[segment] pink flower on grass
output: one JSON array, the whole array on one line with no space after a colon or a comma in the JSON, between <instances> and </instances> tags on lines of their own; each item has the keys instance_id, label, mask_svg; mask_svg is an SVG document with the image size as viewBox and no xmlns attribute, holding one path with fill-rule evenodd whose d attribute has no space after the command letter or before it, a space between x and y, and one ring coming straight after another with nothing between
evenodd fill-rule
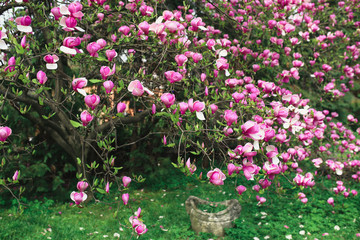
<instances>
[{"instance_id":1,"label":"pink flower on grass","mask_svg":"<svg viewBox=\"0 0 360 240\"><path fill-rule=\"evenodd\" d=\"M1 142L5 142L7 138L11 135L12 131L9 127L5 126L6 127L0 127L0 140Z\"/></svg>"},{"instance_id":2,"label":"pink flower on grass","mask_svg":"<svg viewBox=\"0 0 360 240\"><path fill-rule=\"evenodd\" d=\"M239 195L243 195L241 194L247 190L248 189L244 186L242 185L238 185L240 186L236 187L236 189Z\"/></svg>"},{"instance_id":3,"label":"pink flower on grass","mask_svg":"<svg viewBox=\"0 0 360 240\"><path fill-rule=\"evenodd\" d=\"M327 202L329 204L333 207L334 207L334 199L332 197L328 199Z\"/></svg>"},{"instance_id":4,"label":"pink flower on grass","mask_svg":"<svg viewBox=\"0 0 360 240\"><path fill-rule=\"evenodd\" d=\"M130 184L131 180L131 178L127 176L124 176L122 179L123 184L125 188Z\"/></svg>"},{"instance_id":5,"label":"pink flower on grass","mask_svg":"<svg viewBox=\"0 0 360 240\"><path fill-rule=\"evenodd\" d=\"M89 112L85 110L85 111L82 112L80 116L83 126L87 126L93 119L93 117Z\"/></svg>"},{"instance_id":6,"label":"pink flower on grass","mask_svg":"<svg viewBox=\"0 0 360 240\"><path fill-rule=\"evenodd\" d=\"M216 169L210 171L207 173L207 177L209 178L210 183L214 184L215 185L224 185L224 181L226 178L225 174L219 169L218 168L214 168Z\"/></svg>"},{"instance_id":7,"label":"pink flower on grass","mask_svg":"<svg viewBox=\"0 0 360 240\"><path fill-rule=\"evenodd\" d=\"M195 164L193 162L191 165L190 160L190 159L189 157L186 163L186 166L192 175L196 170L197 169Z\"/></svg>"},{"instance_id":8,"label":"pink flower on grass","mask_svg":"<svg viewBox=\"0 0 360 240\"><path fill-rule=\"evenodd\" d=\"M78 205L85 201L87 198L87 194L83 192L79 192L81 193L73 191L70 196L70 198L74 201L76 205Z\"/></svg>"},{"instance_id":9,"label":"pink flower on grass","mask_svg":"<svg viewBox=\"0 0 360 240\"><path fill-rule=\"evenodd\" d=\"M129 194L128 193L124 193L123 195L122 193L122 198L124 206L125 205L127 205L129 200Z\"/></svg>"},{"instance_id":10,"label":"pink flower on grass","mask_svg":"<svg viewBox=\"0 0 360 240\"><path fill-rule=\"evenodd\" d=\"M96 106L100 103L100 97L98 95L94 94L92 95L87 95L85 98L85 104L90 108L93 110L94 110Z\"/></svg>"},{"instance_id":11,"label":"pink flower on grass","mask_svg":"<svg viewBox=\"0 0 360 240\"><path fill-rule=\"evenodd\" d=\"M181 81L183 76L178 72L172 71L168 71L164 73L164 74L166 78L170 83L174 83L180 81Z\"/></svg>"}]
</instances>

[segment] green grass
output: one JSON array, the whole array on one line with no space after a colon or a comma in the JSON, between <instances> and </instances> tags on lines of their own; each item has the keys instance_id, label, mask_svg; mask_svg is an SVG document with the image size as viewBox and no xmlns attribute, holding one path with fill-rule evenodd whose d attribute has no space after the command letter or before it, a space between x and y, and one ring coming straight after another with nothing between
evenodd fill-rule
<instances>
[{"instance_id":1,"label":"green grass","mask_svg":"<svg viewBox=\"0 0 360 240\"><path fill-rule=\"evenodd\" d=\"M37 201L31 202L22 215L16 216L16 207L0 210L0 239L72 239L119 239L113 235L119 233L121 239L136 239L136 236L132 236L133 231L129 227L129 218L140 206L142 210L142 218L148 229L147 233L139 238L148 239L217 239L213 235L204 233L197 235L191 230L189 217L186 212L184 204L186 199L191 195L212 201L220 201L239 197L234 189L235 184L231 179L226 181L226 186L213 186L209 184L179 183L178 187L174 187L166 190L150 191L138 189L130 191L129 207L120 204L118 215L113 217L120 200L115 200L115 190L111 191L111 195L106 196L98 203L90 202L82 208L71 206L67 203L55 203L51 200ZM331 207L326 201L332 194L315 190L314 195L305 189L309 202L305 205L298 200L293 198L295 192L288 191L281 195L272 190L261 195L267 198L267 202L261 206L257 206L255 199L256 194L249 190L244 193L240 200L242 210L240 218L235 221L235 228L226 230L227 235L224 239L277 239L286 239L285 236L291 235L293 239L344 239L356 239L355 233L360 232L360 210L358 196L345 199L341 196L335 196L335 208ZM334 226L339 226L340 230L335 230ZM301 230L305 231L305 235L300 234ZM324 185L331 186L329 181ZM328 236L321 235L329 232Z\"/></svg>"}]
</instances>

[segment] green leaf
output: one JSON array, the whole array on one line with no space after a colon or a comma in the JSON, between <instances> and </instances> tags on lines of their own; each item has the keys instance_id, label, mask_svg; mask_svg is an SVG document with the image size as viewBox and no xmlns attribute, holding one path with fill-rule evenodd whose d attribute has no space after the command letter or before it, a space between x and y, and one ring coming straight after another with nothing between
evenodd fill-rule
<instances>
[{"instance_id":1,"label":"green leaf","mask_svg":"<svg viewBox=\"0 0 360 240\"><path fill-rule=\"evenodd\" d=\"M70 123L71 123L73 127L77 128L81 126L82 126L82 124L78 122L71 120L70 119Z\"/></svg>"},{"instance_id":2,"label":"green leaf","mask_svg":"<svg viewBox=\"0 0 360 240\"><path fill-rule=\"evenodd\" d=\"M99 193L104 194L106 193L105 190L104 190L100 188L96 188L96 189Z\"/></svg>"},{"instance_id":3,"label":"green leaf","mask_svg":"<svg viewBox=\"0 0 360 240\"><path fill-rule=\"evenodd\" d=\"M175 146L175 143L169 143L171 144L168 144L165 146L170 148Z\"/></svg>"},{"instance_id":4,"label":"green leaf","mask_svg":"<svg viewBox=\"0 0 360 240\"><path fill-rule=\"evenodd\" d=\"M102 80L96 79L91 79L89 80L91 83L95 83L104 82Z\"/></svg>"}]
</instances>

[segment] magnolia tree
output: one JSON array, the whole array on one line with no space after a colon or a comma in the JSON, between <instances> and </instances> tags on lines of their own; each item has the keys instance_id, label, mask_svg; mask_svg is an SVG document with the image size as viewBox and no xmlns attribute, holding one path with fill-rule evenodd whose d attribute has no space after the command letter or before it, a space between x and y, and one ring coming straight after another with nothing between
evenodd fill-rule
<instances>
[{"instance_id":1,"label":"magnolia tree","mask_svg":"<svg viewBox=\"0 0 360 240\"><path fill-rule=\"evenodd\" d=\"M204 179L204 175L195 170L201 159L203 166L213 169L205 174L211 184L222 185L227 178L247 179L253 190L259 192L256 201L262 204L267 200L261 196L265 189L279 187L278 179L284 178L300 189L299 197L303 203L307 202L304 188L310 189L316 185L315 175L334 176L338 181L333 191L346 197L357 194L356 190L348 188L340 179L345 178L360 181L360 161L356 159L360 144L356 130L357 118L349 114L345 123L337 121L339 113L323 108L329 102L336 101L355 92L360 73L358 61L360 44L359 2L355 0L338 2L289 0L221 1L196 1L170 10L164 1L121 1L91 0L78 2L72 1L16 1L1 3L0 14L12 9L13 17L6 20L1 32L0 48L4 58L0 86L1 104L10 106L46 132L73 160L77 167L79 180L78 191L70 195L78 206L88 197L84 190L89 186L89 191L109 192L110 182L116 182L121 192L128 186L117 177L120 169L113 154L118 150L117 131L128 123L151 124L154 119L162 118L169 123L161 137L166 146L175 148L178 153L178 162L173 164L187 174ZM23 129L9 129L5 111L1 117L0 139L4 154L2 169L6 167L6 156L11 151L12 141ZM138 235L146 232L138 211L130 220ZM2 180L1 184L11 191L10 185L18 183L18 171L12 179ZM240 195L247 189L241 184L235 188ZM127 203L129 196L125 194L122 199ZM329 199L329 204L334 205L334 199Z\"/></svg>"}]
</instances>

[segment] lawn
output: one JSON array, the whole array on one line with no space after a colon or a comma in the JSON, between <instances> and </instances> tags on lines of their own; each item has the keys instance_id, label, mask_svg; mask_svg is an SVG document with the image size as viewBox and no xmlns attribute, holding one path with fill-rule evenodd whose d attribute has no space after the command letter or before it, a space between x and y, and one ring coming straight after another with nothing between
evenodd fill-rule
<instances>
[{"instance_id":1,"label":"lawn","mask_svg":"<svg viewBox=\"0 0 360 240\"><path fill-rule=\"evenodd\" d=\"M92 201L79 208L69 203L56 203L52 200L46 199L40 201L36 200L29 202L23 214L17 216L15 206L8 209L2 209L0 213L0 239L73 239L136 239L128 219L140 206L142 210L142 218L148 229L147 233L139 239L216 239L216 236L206 233L197 235L191 230L190 221L185 209L185 200L192 195L212 201L220 201L233 198L239 198L242 208L241 217L235 221L235 228L227 230L225 239L345 239L356 239L356 233L360 232L360 212L358 196L346 198L324 191L320 192L318 187L312 195L308 189L304 189L309 200L307 204L301 203L299 199L294 198L297 189L280 194L273 189L262 194L268 200L260 207L255 200L256 192L247 190L240 198L234 189L237 184L231 179L226 181L225 186L215 186L205 183L184 180L182 183L174 184L169 188L155 191L151 188L130 190L130 200L128 206L124 206L113 189L97 203ZM323 183L316 183L324 188L330 188L334 182L327 181ZM326 201L330 196L335 198L335 207L330 206Z\"/></svg>"}]
</instances>

